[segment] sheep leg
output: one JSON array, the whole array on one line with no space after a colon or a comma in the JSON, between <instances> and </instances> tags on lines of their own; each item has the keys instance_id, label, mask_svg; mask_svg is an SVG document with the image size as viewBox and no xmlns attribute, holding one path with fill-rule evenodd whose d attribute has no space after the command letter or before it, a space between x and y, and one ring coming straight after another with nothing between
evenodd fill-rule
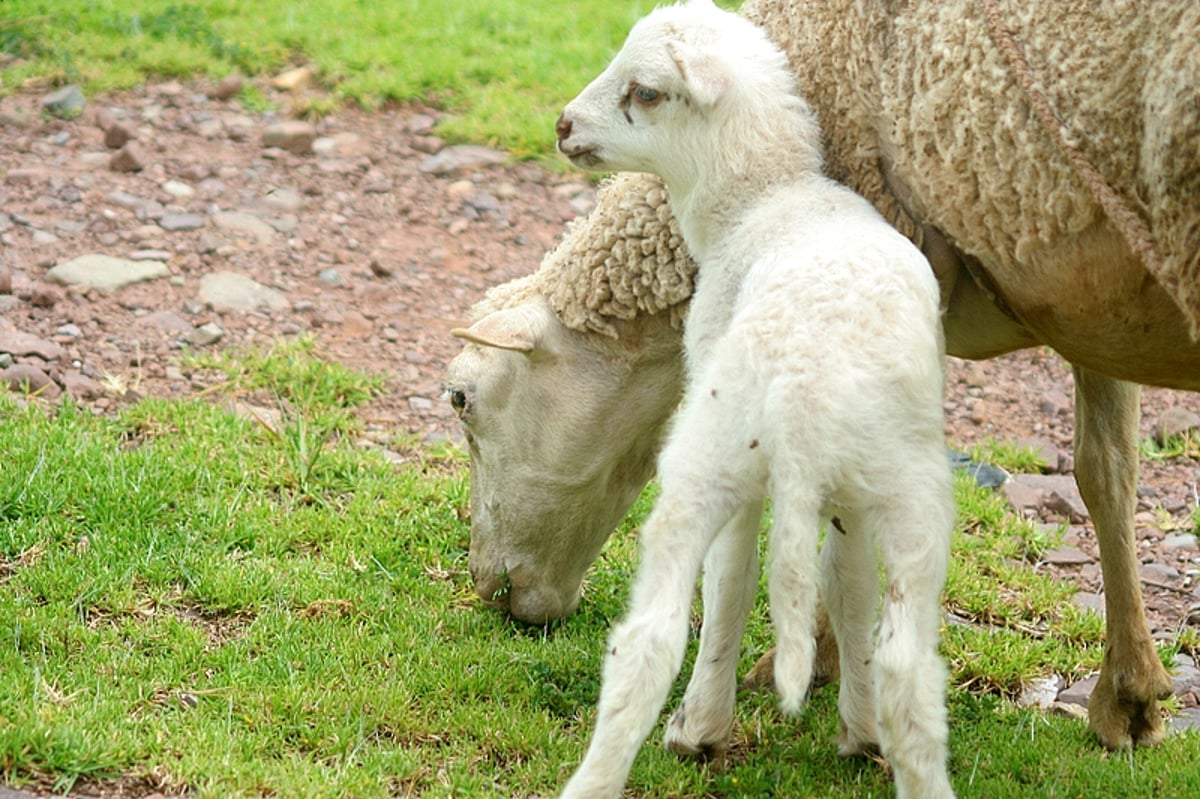
<instances>
[{"instance_id":1,"label":"sheep leg","mask_svg":"<svg viewBox=\"0 0 1200 799\"><path fill-rule=\"evenodd\" d=\"M821 577L821 595L837 644L835 650L841 652L838 702L840 721L838 741L840 755L849 756L879 751L870 665L873 630L880 592L874 544L867 529L853 513L843 512L830 526L822 552Z\"/></svg>"},{"instance_id":2,"label":"sheep leg","mask_svg":"<svg viewBox=\"0 0 1200 799\"><path fill-rule=\"evenodd\" d=\"M893 768L898 799L946 799L954 796L946 770L948 729L945 695L946 669L937 651L941 617L940 595L945 581L954 511L948 484L934 480L926 493L920 492L925 483L910 482L908 492L864 513L863 518L879 543L887 584L877 642L871 663L872 679L881 751Z\"/></svg>"},{"instance_id":3,"label":"sheep leg","mask_svg":"<svg viewBox=\"0 0 1200 799\"><path fill-rule=\"evenodd\" d=\"M747 505L758 506L762 499L762 461L755 449L734 446L723 423L730 415L699 401L686 404L659 461L662 492L642 531L640 562L626 618L613 630L604 662L595 733L582 763L563 791L564 799L619 797L639 747L653 727L681 665L687 642L691 600L702 562L718 534L740 514L748 515Z\"/></svg>"},{"instance_id":4,"label":"sheep leg","mask_svg":"<svg viewBox=\"0 0 1200 799\"><path fill-rule=\"evenodd\" d=\"M1076 388L1075 473L1080 493L1091 514L1099 542L1106 608L1106 649L1097 686L1089 702L1089 727L1109 749L1160 743L1166 731L1157 701L1170 695L1172 683L1157 654L1145 618L1133 524L1138 463L1137 434L1140 386L1102 376L1079 367L1074 368Z\"/></svg>"},{"instance_id":5,"label":"sheep leg","mask_svg":"<svg viewBox=\"0 0 1200 799\"><path fill-rule=\"evenodd\" d=\"M803 477L774 475L774 522L769 541L768 586L772 618L777 640L774 668L775 685L782 709L790 715L802 711L811 681L816 649L815 630L817 599L817 559L820 500L804 489Z\"/></svg>"},{"instance_id":6,"label":"sheep leg","mask_svg":"<svg viewBox=\"0 0 1200 799\"><path fill-rule=\"evenodd\" d=\"M762 503L750 503L719 534L704 561L703 597L704 617L694 670L682 701L670 720L664 736L664 744L677 754L688 756L703 755L708 756L723 751L727 745L732 724L737 685L737 670L741 641L757 588L757 532L762 513Z\"/></svg>"}]
</instances>

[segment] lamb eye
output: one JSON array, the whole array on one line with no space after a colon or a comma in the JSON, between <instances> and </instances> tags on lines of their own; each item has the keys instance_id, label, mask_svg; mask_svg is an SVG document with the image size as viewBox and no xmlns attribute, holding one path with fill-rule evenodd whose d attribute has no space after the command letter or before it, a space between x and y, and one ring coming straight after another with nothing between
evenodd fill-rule
<instances>
[{"instance_id":1,"label":"lamb eye","mask_svg":"<svg viewBox=\"0 0 1200 799\"><path fill-rule=\"evenodd\" d=\"M640 85L633 87L632 94L635 100L641 104L646 105L652 105L658 102L660 98L660 93L656 90Z\"/></svg>"}]
</instances>

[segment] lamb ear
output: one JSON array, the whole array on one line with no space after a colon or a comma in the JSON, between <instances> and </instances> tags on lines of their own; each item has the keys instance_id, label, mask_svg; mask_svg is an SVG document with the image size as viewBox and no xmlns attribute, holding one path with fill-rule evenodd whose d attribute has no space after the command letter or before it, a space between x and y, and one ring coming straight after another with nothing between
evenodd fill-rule
<instances>
[{"instance_id":1,"label":"lamb ear","mask_svg":"<svg viewBox=\"0 0 1200 799\"><path fill-rule=\"evenodd\" d=\"M534 352L541 340L544 320L523 306L491 312L467 328L458 328L451 330L451 335L480 345L526 353Z\"/></svg>"},{"instance_id":2,"label":"lamb ear","mask_svg":"<svg viewBox=\"0 0 1200 799\"><path fill-rule=\"evenodd\" d=\"M711 108L732 86L730 73L720 56L715 53L684 42L673 41L668 44L669 52L694 100L702 106Z\"/></svg>"}]
</instances>

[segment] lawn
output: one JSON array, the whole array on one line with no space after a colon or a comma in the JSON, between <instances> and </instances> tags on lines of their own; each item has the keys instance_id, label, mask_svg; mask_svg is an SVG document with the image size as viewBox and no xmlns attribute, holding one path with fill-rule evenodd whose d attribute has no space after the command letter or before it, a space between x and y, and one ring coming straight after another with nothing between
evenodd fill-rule
<instances>
[{"instance_id":1,"label":"lawn","mask_svg":"<svg viewBox=\"0 0 1200 799\"><path fill-rule=\"evenodd\" d=\"M467 459L454 449L425 449L399 437L381 447L360 445L358 411L383 384L379 376L352 372L327 361L313 341L301 338L265 351L180 359L181 370L219 376L223 388L189 400L146 399L103 417L79 407L0 393L0 779L7 785L66 791L82 783L123 784L131 795L184 793L197 797L481 797L553 795L581 757L593 720L605 635L622 610L637 551L637 530L655 496L650 488L590 572L579 612L550 629L522 627L478 605L466 567L469 530ZM92 96L152 79L211 80L234 71L263 79L298 64L314 68L321 91L310 112L344 101L370 107L409 101L435 104L447 113L438 132L450 140L497 144L530 159L550 153L557 110L604 65L630 26L653 2L338 0L242 3L231 0L0 0L0 92L37 91L76 81ZM950 667L951 776L961 797L1200 797L1200 735L1174 736L1155 749L1106 754L1091 738L1081 720L1019 708L1012 700L1029 680L1054 672L1073 679L1098 668L1103 625L1071 604L1071 588L1027 568L1056 538L1008 514L1000 497L961 478L957 485L960 516L948 589L943 651ZM893 795L884 764L836 757L836 687L825 686L799 718L784 718L769 695L742 695L728 756L700 764L676 759L651 740L640 752L627 795L639 797L880 797ZM759 601L741 654L743 672L772 644L768 612ZM1026 454L992 447L975 454L1015 468L1035 468ZM273 100L252 83L239 99L251 109ZM263 409L256 417L230 410L234 397Z\"/></svg>"}]
</instances>

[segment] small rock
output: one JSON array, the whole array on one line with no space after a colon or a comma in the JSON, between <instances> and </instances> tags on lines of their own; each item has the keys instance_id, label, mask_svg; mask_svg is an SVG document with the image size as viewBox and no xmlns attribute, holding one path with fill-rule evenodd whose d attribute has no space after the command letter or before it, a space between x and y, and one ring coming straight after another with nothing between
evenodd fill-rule
<instances>
[{"instance_id":1,"label":"small rock","mask_svg":"<svg viewBox=\"0 0 1200 799\"><path fill-rule=\"evenodd\" d=\"M87 104L79 86L72 84L63 87L43 97L42 102L43 109L52 116L61 119L73 119L81 114Z\"/></svg>"},{"instance_id":2,"label":"small rock","mask_svg":"<svg viewBox=\"0 0 1200 799\"><path fill-rule=\"evenodd\" d=\"M1072 704L1087 707L1090 696L1097 686L1099 679L1099 674L1087 678L1066 688L1059 693L1058 701L1067 704Z\"/></svg>"},{"instance_id":3,"label":"small rock","mask_svg":"<svg viewBox=\"0 0 1200 799\"><path fill-rule=\"evenodd\" d=\"M343 280L340 273L335 269L327 268L319 271L317 276L320 281L329 285L335 286L339 286L343 284Z\"/></svg>"},{"instance_id":4,"label":"small rock","mask_svg":"<svg viewBox=\"0 0 1200 799\"><path fill-rule=\"evenodd\" d=\"M169 273L166 264L158 261L133 261L100 254L88 254L58 265L49 270L46 280L61 285L78 285L111 292L134 283L166 277Z\"/></svg>"},{"instance_id":5,"label":"small rock","mask_svg":"<svg viewBox=\"0 0 1200 799\"><path fill-rule=\"evenodd\" d=\"M158 221L159 226L165 230L173 232L195 230L204 226L204 218L196 214L178 213L165 213Z\"/></svg>"},{"instance_id":6,"label":"small rock","mask_svg":"<svg viewBox=\"0 0 1200 799\"><path fill-rule=\"evenodd\" d=\"M1200 430L1200 416L1186 408L1177 406L1169 409L1161 415L1155 427L1155 438L1161 446L1174 437L1181 436L1192 431Z\"/></svg>"},{"instance_id":7,"label":"small rock","mask_svg":"<svg viewBox=\"0 0 1200 799\"><path fill-rule=\"evenodd\" d=\"M129 141L114 154L109 163L109 167L112 171L121 172L135 172L142 171L145 167L146 163L144 155L140 147L136 141Z\"/></svg>"},{"instance_id":8,"label":"small rock","mask_svg":"<svg viewBox=\"0 0 1200 799\"><path fill-rule=\"evenodd\" d=\"M282 73L271 80L271 84L273 88L283 91L293 91L306 85L313 79L312 71L306 67L298 67Z\"/></svg>"},{"instance_id":9,"label":"small rock","mask_svg":"<svg viewBox=\"0 0 1200 799\"><path fill-rule=\"evenodd\" d=\"M408 399L409 406L412 410L420 412L425 412L433 410L434 406L434 402L426 398L417 396L413 396Z\"/></svg>"},{"instance_id":10,"label":"small rock","mask_svg":"<svg viewBox=\"0 0 1200 799\"><path fill-rule=\"evenodd\" d=\"M1047 563L1058 565L1078 565L1092 562L1096 559L1086 553L1074 547L1060 547L1046 552L1043 556L1042 560Z\"/></svg>"},{"instance_id":11,"label":"small rock","mask_svg":"<svg viewBox=\"0 0 1200 799\"><path fill-rule=\"evenodd\" d=\"M306 154L312 152L312 144L316 138L316 128L309 123L299 120L285 120L268 126L263 131L262 142L264 147L276 147L297 154Z\"/></svg>"},{"instance_id":12,"label":"small rock","mask_svg":"<svg viewBox=\"0 0 1200 799\"><path fill-rule=\"evenodd\" d=\"M263 306L271 310L283 310L290 306L287 299L279 292L238 273L223 271L205 275L200 282L200 298L217 310L250 311Z\"/></svg>"},{"instance_id":13,"label":"small rock","mask_svg":"<svg viewBox=\"0 0 1200 799\"><path fill-rule=\"evenodd\" d=\"M1171 552L1182 549L1196 549L1198 545L1198 539L1196 534L1190 533L1174 533L1165 537L1162 543L1162 548L1166 551Z\"/></svg>"},{"instance_id":14,"label":"small rock","mask_svg":"<svg viewBox=\"0 0 1200 799\"><path fill-rule=\"evenodd\" d=\"M115 122L104 129L104 145L110 149L119 149L125 146L127 143L136 138L134 131L125 123Z\"/></svg>"},{"instance_id":15,"label":"small rock","mask_svg":"<svg viewBox=\"0 0 1200 799\"><path fill-rule=\"evenodd\" d=\"M79 400L90 400L102 396L104 392L103 386L98 382L76 370L67 370L62 376L64 391Z\"/></svg>"},{"instance_id":16,"label":"small rock","mask_svg":"<svg viewBox=\"0 0 1200 799\"><path fill-rule=\"evenodd\" d=\"M220 326L213 322L209 322L193 329L185 338L188 344L197 347L202 347L211 345L222 339L224 335L224 331Z\"/></svg>"},{"instance_id":17,"label":"small rock","mask_svg":"<svg viewBox=\"0 0 1200 799\"><path fill-rule=\"evenodd\" d=\"M474 145L458 145L446 148L437 154L425 159L419 166L420 171L428 174L446 175L465 170L503 163L508 157L506 153L490 148Z\"/></svg>"},{"instance_id":18,"label":"small rock","mask_svg":"<svg viewBox=\"0 0 1200 799\"><path fill-rule=\"evenodd\" d=\"M1026 683L1023 687L1018 701L1021 707L1034 707L1044 709L1048 708L1057 700L1062 680L1059 675L1053 674L1048 676L1034 679Z\"/></svg>"},{"instance_id":19,"label":"small rock","mask_svg":"<svg viewBox=\"0 0 1200 799\"><path fill-rule=\"evenodd\" d=\"M1073 410L1073 402L1064 392L1057 390L1051 390L1044 393L1039 402L1039 408L1043 414L1053 417L1061 416L1065 416Z\"/></svg>"},{"instance_id":20,"label":"small rock","mask_svg":"<svg viewBox=\"0 0 1200 799\"><path fill-rule=\"evenodd\" d=\"M1182 732L1200 732L1200 707L1189 707L1182 710L1177 716L1173 716L1168 722L1170 730L1177 733Z\"/></svg>"},{"instance_id":21,"label":"small rock","mask_svg":"<svg viewBox=\"0 0 1200 799\"><path fill-rule=\"evenodd\" d=\"M222 212L212 215L211 220L214 226L223 230L251 235L261 243L269 243L274 239L275 233L272 227L253 215L239 212Z\"/></svg>"},{"instance_id":22,"label":"small rock","mask_svg":"<svg viewBox=\"0 0 1200 799\"><path fill-rule=\"evenodd\" d=\"M1140 566L1139 572L1140 578L1144 581L1161 585L1169 585L1175 581L1181 576L1179 571L1175 568L1169 565L1160 563L1147 563Z\"/></svg>"},{"instance_id":23,"label":"small rock","mask_svg":"<svg viewBox=\"0 0 1200 799\"><path fill-rule=\"evenodd\" d=\"M55 399L61 394L61 390L43 370L30 364L14 364L4 369L0 374L0 383L8 386L11 390L24 392L30 394L36 394L47 399Z\"/></svg>"},{"instance_id":24,"label":"small rock","mask_svg":"<svg viewBox=\"0 0 1200 799\"><path fill-rule=\"evenodd\" d=\"M61 346L53 342L31 334L13 331L14 332L0 332L0 352L5 352L18 356L33 355L47 361L55 361L65 356L66 352Z\"/></svg>"},{"instance_id":25,"label":"small rock","mask_svg":"<svg viewBox=\"0 0 1200 799\"><path fill-rule=\"evenodd\" d=\"M176 199L186 200L192 198L196 193L193 187L185 183L174 180L167 180L161 186L162 190L167 194Z\"/></svg>"},{"instance_id":26,"label":"small rock","mask_svg":"<svg viewBox=\"0 0 1200 799\"><path fill-rule=\"evenodd\" d=\"M1106 605L1103 595L1080 591L1075 594L1072 600L1076 607L1081 610L1093 612L1102 618L1106 615Z\"/></svg>"},{"instance_id":27,"label":"small rock","mask_svg":"<svg viewBox=\"0 0 1200 799\"><path fill-rule=\"evenodd\" d=\"M211 93L215 99L224 101L238 94L242 91L244 82L242 76L237 74L230 74L221 79L213 89Z\"/></svg>"},{"instance_id":28,"label":"small rock","mask_svg":"<svg viewBox=\"0 0 1200 799\"><path fill-rule=\"evenodd\" d=\"M136 320L139 325L150 327L169 333L187 333L193 331L193 325L174 312L163 310L151 313Z\"/></svg>"},{"instance_id":29,"label":"small rock","mask_svg":"<svg viewBox=\"0 0 1200 799\"><path fill-rule=\"evenodd\" d=\"M348 336L353 338L364 339L369 338L373 331L373 323L358 311L351 310L344 315L342 321L342 331Z\"/></svg>"}]
</instances>

